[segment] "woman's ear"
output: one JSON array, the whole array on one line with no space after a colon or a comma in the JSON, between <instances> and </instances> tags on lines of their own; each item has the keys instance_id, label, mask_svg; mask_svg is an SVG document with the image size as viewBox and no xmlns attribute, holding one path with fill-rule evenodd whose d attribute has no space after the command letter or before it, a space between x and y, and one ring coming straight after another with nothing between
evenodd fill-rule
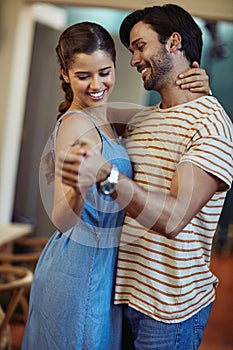
<instances>
[{"instance_id":1,"label":"woman's ear","mask_svg":"<svg viewBox=\"0 0 233 350\"><path fill-rule=\"evenodd\" d=\"M64 71L61 67L60 72L63 78L66 83L69 83L69 78L65 71Z\"/></svg>"}]
</instances>

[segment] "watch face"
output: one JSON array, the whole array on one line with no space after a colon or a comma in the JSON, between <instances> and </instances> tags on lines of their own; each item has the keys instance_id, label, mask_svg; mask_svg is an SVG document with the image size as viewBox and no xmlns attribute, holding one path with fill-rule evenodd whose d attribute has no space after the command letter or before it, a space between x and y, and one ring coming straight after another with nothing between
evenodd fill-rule
<instances>
[{"instance_id":1,"label":"watch face","mask_svg":"<svg viewBox=\"0 0 233 350\"><path fill-rule=\"evenodd\" d=\"M114 165L112 165L112 168L110 174L106 180L100 182L99 184L100 190L103 194L108 195L112 194L113 193L115 189L115 185L118 183L119 177L119 172L118 168Z\"/></svg>"},{"instance_id":2,"label":"watch face","mask_svg":"<svg viewBox=\"0 0 233 350\"><path fill-rule=\"evenodd\" d=\"M108 183L104 185L101 190L103 194L109 195L109 194L113 193L115 185L112 183Z\"/></svg>"}]
</instances>

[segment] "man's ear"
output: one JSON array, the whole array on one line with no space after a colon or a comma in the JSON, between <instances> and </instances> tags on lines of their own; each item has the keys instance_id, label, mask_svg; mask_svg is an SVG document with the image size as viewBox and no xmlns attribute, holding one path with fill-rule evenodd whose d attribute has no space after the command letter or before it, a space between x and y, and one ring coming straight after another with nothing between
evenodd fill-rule
<instances>
[{"instance_id":1,"label":"man's ear","mask_svg":"<svg viewBox=\"0 0 233 350\"><path fill-rule=\"evenodd\" d=\"M167 48L169 52L174 52L179 49L181 48L181 40L182 40L181 36L178 32L174 32L170 37L167 42Z\"/></svg>"}]
</instances>

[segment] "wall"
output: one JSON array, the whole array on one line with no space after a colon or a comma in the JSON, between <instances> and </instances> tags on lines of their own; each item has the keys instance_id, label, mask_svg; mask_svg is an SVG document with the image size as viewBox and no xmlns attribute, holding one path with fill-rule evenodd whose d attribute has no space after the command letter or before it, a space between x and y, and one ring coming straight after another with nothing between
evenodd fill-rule
<instances>
[{"instance_id":1,"label":"wall","mask_svg":"<svg viewBox=\"0 0 233 350\"><path fill-rule=\"evenodd\" d=\"M215 41L206 27L206 22L197 18L196 20L203 33L203 51L201 63L201 67L205 69L209 76L211 89L214 96L217 97L220 102L224 107L231 119L233 120L233 74L231 74L232 70L233 54L233 23L219 21L215 28ZM153 92L148 93L148 104L153 105L160 100L158 93L153 91Z\"/></svg>"},{"instance_id":2,"label":"wall","mask_svg":"<svg viewBox=\"0 0 233 350\"><path fill-rule=\"evenodd\" d=\"M146 93L143 87L140 76L135 69L131 67L129 63L131 56L130 52L122 45L119 39L119 30L120 24L129 11L122 11L118 10L112 11L112 9L92 8L92 9L85 7L82 8L78 7L63 7L67 11L68 21L67 25L82 21L90 21L98 23L108 30L113 37L116 47L117 56L116 57L116 84L114 90L111 95L110 101L119 102L129 102L139 104L145 104L146 98L145 100Z\"/></svg>"},{"instance_id":3,"label":"wall","mask_svg":"<svg viewBox=\"0 0 233 350\"><path fill-rule=\"evenodd\" d=\"M1 140L0 149L0 221L7 222L11 221L12 217L15 195L19 156L21 147L21 141L25 110L26 99L28 84L28 79L34 32L35 21L33 8L29 5L25 5L23 1L19 0L1 0L1 14L2 18L1 25L1 51L0 60L2 73L1 88L1 105L0 115L1 129L0 140ZM114 98L122 100L126 99L127 91L129 88L129 82L132 78L134 89L130 89L132 100L141 103L140 96L141 85L136 80L134 71L132 69L132 76L124 83L119 96ZM124 80L124 73L128 64L128 59L123 59L121 75ZM50 16L51 20L54 18L55 12L54 9ZM123 50L123 56L127 55L127 50Z\"/></svg>"},{"instance_id":4,"label":"wall","mask_svg":"<svg viewBox=\"0 0 233 350\"><path fill-rule=\"evenodd\" d=\"M33 0L0 0L0 59L1 71L0 120L1 125L0 132L0 221L10 221L11 217L14 198L15 187L19 153L21 141L21 134L23 122L28 79L30 55L34 29L34 20L32 10L30 4L37 2ZM203 0L189 1L187 4L184 0L175 2L186 8L195 16L204 17L211 19L219 19L233 22L233 0L212 0L210 5L209 0ZM113 7L127 9L139 8L154 4L154 1L148 0L82 0L63 0L43 1L41 2L65 5L76 5L80 4L84 6L91 5L96 6L100 5L108 7ZM157 4L164 3L163 1L156 1Z\"/></svg>"},{"instance_id":5,"label":"wall","mask_svg":"<svg viewBox=\"0 0 233 350\"><path fill-rule=\"evenodd\" d=\"M233 23L229 23L221 21L217 25L217 32L221 42L218 47L218 42L215 48L213 45L215 42L205 28L205 43L203 56L202 65L206 70L210 78L210 82L213 93L219 100L226 110L232 120L233 120L233 76L232 72L233 54ZM216 54L219 52L219 55Z\"/></svg>"},{"instance_id":6,"label":"wall","mask_svg":"<svg viewBox=\"0 0 233 350\"><path fill-rule=\"evenodd\" d=\"M0 57L1 75L0 114L0 122L1 126L0 131L0 221L9 221L13 203L15 184L15 180L17 168L21 133L22 128L28 76L31 46L32 45L33 25L32 15L30 6L25 6L21 0L2 0L0 4Z\"/></svg>"},{"instance_id":7,"label":"wall","mask_svg":"<svg viewBox=\"0 0 233 350\"><path fill-rule=\"evenodd\" d=\"M18 164L25 110L30 65L34 34L35 22L35 10L34 6L28 5L22 0L1 0L0 5L0 58L1 72L0 119L1 126L0 131L0 221L6 222L11 221L12 211L13 208ZM53 10L50 14L50 22L56 17L56 11Z\"/></svg>"}]
</instances>

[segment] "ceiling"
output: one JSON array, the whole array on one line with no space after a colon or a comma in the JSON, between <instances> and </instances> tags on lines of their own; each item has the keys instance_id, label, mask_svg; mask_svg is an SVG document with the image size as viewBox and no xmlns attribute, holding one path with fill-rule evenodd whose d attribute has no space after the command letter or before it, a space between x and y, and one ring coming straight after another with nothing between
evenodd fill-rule
<instances>
[{"instance_id":1,"label":"ceiling","mask_svg":"<svg viewBox=\"0 0 233 350\"><path fill-rule=\"evenodd\" d=\"M233 22L233 0L191 0L176 0L174 3L184 8L194 16L207 20L218 21L229 21ZM31 4L39 2L42 3L48 3L56 5L67 6L82 6L89 7L87 6L101 7L114 8L126 10L133 10L141 8L148 6L159 5L163 5L167 1L156 0L90 0L42 0L38 1L34 0L25 0L25 3L31 3ZM166 3L172 3L170 0Z\"/></svg>"}]
</instances>

